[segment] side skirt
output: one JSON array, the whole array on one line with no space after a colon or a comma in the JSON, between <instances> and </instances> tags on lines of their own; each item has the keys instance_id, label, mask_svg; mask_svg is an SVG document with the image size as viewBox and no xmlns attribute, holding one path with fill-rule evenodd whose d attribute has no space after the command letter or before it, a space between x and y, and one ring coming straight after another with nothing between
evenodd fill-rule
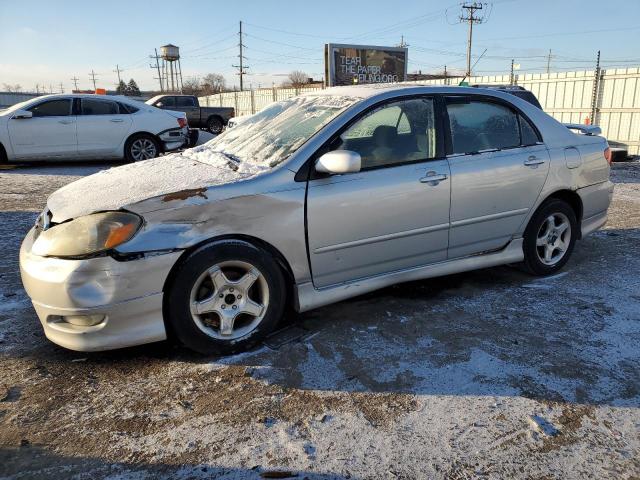
<instances>
[{"instance_id":1,"label":"side skirt","mask_svg":"<svg viewBox=\"0 0 640 480\"><path fill-rule=\"evenodd\" d=\"M302 312L360 295L395 284L452 274L523 261L523 238L513 240L501 250L489 253L461 258L384 274L316 289L311 281L296 286L297 300L296 310Z\"/></svg>"}]
</instances>

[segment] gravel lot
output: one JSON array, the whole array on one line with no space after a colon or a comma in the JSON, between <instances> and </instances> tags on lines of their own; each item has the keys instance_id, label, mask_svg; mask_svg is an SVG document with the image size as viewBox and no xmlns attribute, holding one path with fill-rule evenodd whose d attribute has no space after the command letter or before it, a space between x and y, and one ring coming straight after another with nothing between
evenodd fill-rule
<instances>
[{"instance_id":1,"label":"gravel lot","mask_svg":"<svg viewBox=\"0 0 640 480\"><path fill-rule=\"evenodd\" d=\"M103 164L19 167L0 170L0 240L4 253L0 258L0 477L15 478L285 478L498 478L640 478L640 163L634 162L614 166L615 195L607 228L578 243L572 259L562 273L543 280L503 267L400 285L295 317L262 348L239 356L206 359L167 342L112 352L85 355L64 350L47 341L20 283L17 254L21 240L53 189L108 166Z\"/></svg>"}]
</instances>

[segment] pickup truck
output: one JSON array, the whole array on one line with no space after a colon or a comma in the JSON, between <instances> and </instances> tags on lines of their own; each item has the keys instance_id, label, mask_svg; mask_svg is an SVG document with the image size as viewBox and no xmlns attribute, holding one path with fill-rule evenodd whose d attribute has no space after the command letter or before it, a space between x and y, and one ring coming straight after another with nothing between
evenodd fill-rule
<instances>
[{"instance_id":1,"label":"pickup truck","mask_svg":"<svg viewBox=\"0 0 640 480\"><path fill-rule=\"evenodd\" d=\"M144 102L160 109L184 112L186 114L189 127L206 129L215 134L221 133L224 127L235 114L233 107L201 107L196 96L187 95L165 94L156 96Z\"/></svg>"}]
</instances>

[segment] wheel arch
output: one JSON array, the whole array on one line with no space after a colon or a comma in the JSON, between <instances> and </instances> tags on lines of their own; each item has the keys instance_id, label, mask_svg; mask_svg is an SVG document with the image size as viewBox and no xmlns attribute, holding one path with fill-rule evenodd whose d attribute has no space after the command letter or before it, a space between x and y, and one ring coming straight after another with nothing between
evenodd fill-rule
<instances>
[{"instance_id":1,"label":"wheel arch","mask_svg":"<svg viewBox=\"0 0 640 480\"><path fill-rule=\"evenodd\" d=\"M128 144L133 138L137 136L146 135L151 137L155 139L158 144L160 151L164 151L163 143L159 136L148 131L137 131L132 133L128 135L123 144L123 153L126 155L125 149Z\"/></svg>"},{"instance_id":2,"label":"wheel arch","mask_svg":"<svg viewBox=\"0 0 640 480\"><path fill-rule=\"evenodd\" d=\"M206 122L207 126L209 122L212 118L216 118L221 121L221 122L223 126L225 125L225 121L223 117L221 115L214 113L210 114L209 114L206 119Z\"/></svg>"},{"instance_id":3,"label":"wheel arch","mask_svg":"<svg viewBox=\"0 0 640 480\"><path fill-rule=\"evenodd\" d=\"M583 203L581 198L575 190L565 189L560 189L548 194L539 204L528 220L527 226L537 211L544 206L545 203L552 199L558 199L563 201L570 205L575 214L578 225L578 240L583 236L580 227L583 215Z\"/></svg>"},{"instance_id":4,"label":"wheel arch","mask_svg":"<svg viewBox=\"0 0 640 480\"><path fill-rule=\"evenodd\" d=\"M290 265L285 256L273 245L257 237L244 234L225 234L204 240L185 249L172 267L163 285L163 318L168 337L174 334L171 331L171 327L165 315L166 309L166 292L173 282L179 266L183 263L188 256L199 249L213 243L229 240L243 241L255 247L260 248L270 253L274 258L281 269L285 280L287 289L286 294L286 304L291 306L291 300L295 298L295 278Z\"/></svg>"}]
</instances>

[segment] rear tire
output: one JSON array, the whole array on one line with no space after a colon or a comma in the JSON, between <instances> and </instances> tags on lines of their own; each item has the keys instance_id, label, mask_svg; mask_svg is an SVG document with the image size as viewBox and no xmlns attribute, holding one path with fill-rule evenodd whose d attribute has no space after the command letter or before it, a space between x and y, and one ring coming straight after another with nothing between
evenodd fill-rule
<instances>
[{"instance_id":1,"label":"rear tire","mask_svg":"<svg viewBox=\"0 0 640 480\"><path fill-rule=\"evenodd\" d=\"M124 150L125 156L125 160L132 162L147 160L157 157L161 152L160 144L153 136L146 134L139 134L133 136L127 140Z\"/></svg>"},{"instance_id":2,"label":"rear tire","mask_svg":"<svg viewBox=\"0 0 640 480\"><path fill-rule=\"evenodd\" d=\"M207 124L207 128L210 133L214 134L218 134L222 132L224 126L222 120L218 117L212 117L208 119Z\"/></svg>"},{"instance_id":3,"label":"rear tire","mask_svg":"<svg viewBox=\"0 0 640 480\"><path fill-rule=\"evenodd\" d=\"M259 342L275 328L283 316L286 300L286 285L283 273L273 257L268 253L247 242L238 240L222 240L203 246L187 256L177 267L165 291L164 311L170 331L187 347L202 354L228 354L247 350Z\"/></svg>"},{"instance_id":4,"label":"rear tire","mask_svg":"<svg viewBox=\"0 0 640 480\"><path fill-rule=\"evenodd\" d=\"M523 244L524 258L523 266L526 271L534 275L543 276L554 274L566 264L572 253L579 230L575 212L569 204L559 199L549 199L535 212L525 231Z\"/></svg>"},{"instance_id":5,"label":"rear tire","mask_svg":"<svg viewBox=\"0 0 640 480\"><path fill-rule=\"evenodd\" d=\"M4 148L2 144L0 144L0 165L4 165L8 164L8 157Z\"/></svg>"}]
</instances>

